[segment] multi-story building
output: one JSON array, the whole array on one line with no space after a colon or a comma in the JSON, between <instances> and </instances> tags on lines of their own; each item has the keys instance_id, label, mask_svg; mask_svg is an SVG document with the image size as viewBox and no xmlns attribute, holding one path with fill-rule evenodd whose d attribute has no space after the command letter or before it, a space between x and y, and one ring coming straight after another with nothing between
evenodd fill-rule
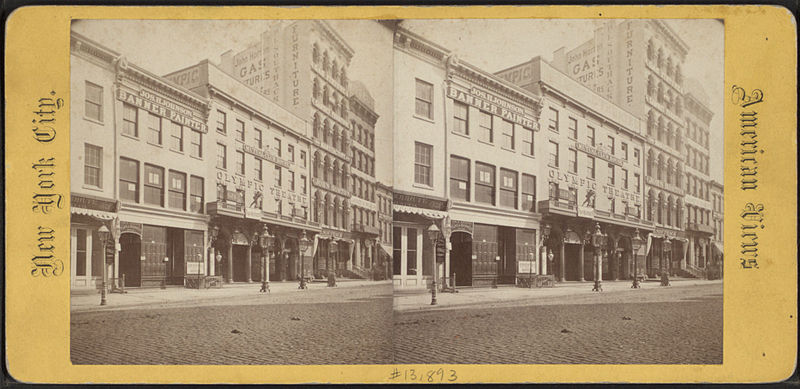
<instances>
[{"instance_id":1,"label":"multi-story building","mask_svg":"<svg viewBox=\"0 0 800 389\"><path fill-rule=\"evenodd\" d=\"M378 217L379 239L378 245L379 249L376 257L379 268L382 272L379 278L386 279L391 279L392 263L392 230L393 216L392 195L393 191L391 187L379 182L376 185L376 197L378 208Z\"/></svg>"},{"instance_id":2,"label":"multi-story building","mask_svg":"<svg viewBox=\"0 0 800 389\"><path fill-rule=\"evenodd\" d=\"M393 207L394 214L393 241L393 278L395 287L423 287L437 277L459 285L493 285L499 283L514 283L521 268L527 273L537 264L540 214L536 210L537 167L541 156L537 154L535 137L541 105L540 98L498 77L459 60L449 50L398 26L394 38L394 81L395 107Z\"/></svg>"},{"instance_id":3,"label":"multi-story building","mask_svg":"<svg viewBox=\"0 0 800 389\"><path fill-rule=\"evenodd\" d=\"M217 189L207 196L207 212L211 217L211 229L215 231L216 268L211 273L223 275L225 282L249 282L262 280L266 270L261 263L269 257L268 279L272 281L297 280L303 270L309 277L311 272L311 257L299 251L299 241L304 235L311 240L319 231L318 223L310 220L309 182L310 144L307 122L205 60L196 65L168 74L166 78L208 99L209 118L208 125L211 129L207 140L210 150L204 174ZM258 240L266 228L275 239L269 253L263 253Z\"/></svg>"},{"instance_id":4,"label":"multi-story building","mask_svg":"<svg viewBox=\"0 0 800 389\"><path fill-rule=\"evenodd\" d=\"M646 167L644 172L645 186L644 216L646 220L654 223L653 229L649 231L647 249L647 274L653 276L668 268L674 271L691 270L686 261L691 244L687 233L686 190L688 161L685 156L687 127L683 68L689 47L666 22L659 20L628 20L620 23L609 21L598 27L593 37L573 50L560 49L554 53L553 65L564 73L620 106L642 120L646 131L646 144L642 157Z\"/></svg>"},{"instance_id":5,"label":"multi-story building","mask_svg":"<svg viewBox=\"0 0 800 389\"><path fill-rule=\"evenodd\" d=\"M717 271L714 275L721 279L723 275L724 261L724 211L723 201L724 197L724 188L722 184L712 180L710 188L713 209L712 214L714 233L711 239L712 243L712 263Z\"/></svg>"},{"instance_id":6,"label":"multi-story building","mask_svg":"<svg viewBox=\"0 0 800 389\"><path fill-rule=\"evenodd\" d=\"M537 155L543 158L541 165L541 184L537 191L538 209L549 229L547 244L552 263L546 263L546 274L555 274L560 281L582 281L593 278L592 264L594 248L591 244L591 236L599 225L606 238L602 247L602 279L630 278L634 273L634 261L631 240L637 228L645 232L652 230L652 224L642 220L643 192L643 153L645 142L639 119L558 70L538 56L529 61L501 71L497 75L533 93L543 96L542 121L542 133L536 146ZM644 260L639 263L639 274L643 274Z\"/></svg>"},{"instance_id":7,"label":"multi-story building","mask_svg":"<svg viewBox=\"0 0 800 389\"><path fill-rule=\"evenodd\" d=\"M325 20L308 21L275 21L262 35L259 41L239 53L227 52L222 55L221 69L237 78L257 91L310 123L312 135L311 160L312 172L311 219L321 224L321 233L314 237L314 267L316 275L321 276L337 269L346 269L352 258L356 247L352 231L353 205L351 201L352 177L359 174L352 172L352 152L348 66L355 52ZM374 199L374 181L361 190L369 190L369 198Z\"/></svg>"},{"instance_id":8,"label":"multi-story building","mask_svg":"<svg viewBox=\"0 0 800 389\"><path fill-rule=\"evenodd\" d=\"M136 286L183 285L187 276L206 274L213 263L205 253L209 236L205 200L209 197L206 164L210 153L207 140L207 103L204 98L126 61L123 56L74 32L71 36L71 158L72 217L71 222L71 284L74 288L93 287L100 282L103 272L103 259L111 265L107 275L115 286ZM111 238L104 248L98 233L102 224L111 231Z\"/></svg>"}]
</instances>

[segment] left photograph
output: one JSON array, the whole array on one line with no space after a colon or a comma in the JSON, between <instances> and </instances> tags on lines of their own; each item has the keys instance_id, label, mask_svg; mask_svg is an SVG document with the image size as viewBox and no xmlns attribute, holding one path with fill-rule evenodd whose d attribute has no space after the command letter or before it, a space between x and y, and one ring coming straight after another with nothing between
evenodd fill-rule
<instances>
[{"instance_id":1,"label":"left photograph","mask_svg":"<svg viewBox=\"0 0 800 389\"><path fill-rule=\"evenodd\" d=\"M312 20L74 20L71 27L70 62L71 247L70 272L71 299L70 350L72 363L93 365L148 364L379 364L392 362L392 142L392 28L378 21Z\"/></svg>"}]
</instances>

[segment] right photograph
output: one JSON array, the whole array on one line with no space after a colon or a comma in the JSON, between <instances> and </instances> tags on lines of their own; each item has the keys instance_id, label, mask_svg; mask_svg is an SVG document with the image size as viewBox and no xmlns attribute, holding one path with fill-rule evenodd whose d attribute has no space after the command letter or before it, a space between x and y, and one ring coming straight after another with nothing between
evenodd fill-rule
<instances>
[{"instance_id":1,"label":"right photograph","mask_svg":"<svg viewBox=\"0 0 800 389\"><path fill-rule=\"evenodd\" d=\"M503 19L405 20L382 22L393 28L393 170L392 277L394 288L393 350L395 363L530 364L722 364L723 347L723 162L724 26L722 20L706 19Z\"/></svg>"}]
</instances>

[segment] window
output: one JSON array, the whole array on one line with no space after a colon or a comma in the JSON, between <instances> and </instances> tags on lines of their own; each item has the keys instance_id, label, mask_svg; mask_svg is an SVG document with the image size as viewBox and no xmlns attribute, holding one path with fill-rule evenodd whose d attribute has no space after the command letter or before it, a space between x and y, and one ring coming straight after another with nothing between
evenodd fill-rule
<instances>
[{"instance_id":1,"label":"window","mask_svg":"<svg viewBox=\"0 0 800 389\"><path fill-rule=\"evenodd\" d=\"M494 166L488 165L476 161L475 166L476 177L475 175L475 199L477 202L495 205L495 191L494 187L495 175L495 170Z\"/></svg>"},{"instance_id":2,"label":"window","mask_svg":"<svg viewBox=\"0 0 800 389\"><path fill-rule=\"evenodd\" d=\"M275 144L275 151L277 156L280 157L282 156L282 143L280 138L274 138Z\"/></svg>"},{"instance_id":3,"label":"window","mask_svg":"<svg viewBox=\"0 0 800 389\"><path fill-rule=\"evenodd\" d=\"M500 206L517 209L517 172L500 168L500 175L501 181L499 202Z\"/></svg>"},{"instance_id":4,"label":"window","mask_svg":"<svg viewBox=\"0 0 800 389\"><path fill-rule=\"evenodd\" d=\"M220 110L217 110L217 131L222 133L225 134L226 132L226 113Z\"/></svg>"},{"instance_id":5,"label":"window","mask_svg":"<svg viewBox=\"0 0 800 389\"><path fill-rule=\"evenodd\" d=\"M521 191L522 195L521 210L526 211L535 212L536 202L536 180L535 176L530 175L526 174L522 174L521 183Z\"/></svg>"},{"instance_id":6,"label":"window","mask_svg":"<svg viewBox=\"0 0 800 389\"><path fill-rule=\"evenodd\" d=\"M147 132L148 136L147 141L154 144L161 145L162 143L162 133L161 118L158 116L152 114L148 114L148 119L147 126L148 130Z\"/></svg>"},{"instance_id":7,"label":"window","mask_svg":"<svg viewBox=\"0 0 800 389\"><path fill-rule=\"evenodd\" d=\"M87 118L102 122L103 120L103 88L100 86L87 81L85 83L85 110L84 114Z\"/></svg>"},{"instance_id":8,"label":"window","mask_svg":"<svg viewBox=\"0 0 800 389\"><path fill-rule=\"evenodd\" d=\"M138 110L136 107L126 103L123 103L123 124L122 133L129 136L138 137L138 130L137 126L138 116Z\"/></svg>"},{"instance_id":9,"label":"window","mask_svg":"<svg viewBox=\"0 0 800 389\"><path fill-rule=\"evenodd\" d=\"M164 187L164 169L153 165L145 164L144 174L145 172L144 195L144 203L153 205L164 206L164 195L163 191Z\"/></svg>"},{"instance_id":10,"label":"window","mask_svg":"<svg viewBox=\"0 0 800 389\"><path fill-rule=\"evenodd\" d=\"M254 164L256 180L261 181L263 180L263 160L259 159L256 159Z\"/></svg>"},{"instance_id":11,"label":"window","mask_svg":"<svg viewBox=\"0 0 800 389\"><path fill-rule=\"evenodd\" d=\"M515 140L514 127L513 123L502 119L501 124L501 135L502 137L501 142L501 146L511 150L515 150Z\"/></svg>"},{"instance_id":12,"label":"window","mask_svg":"<svg viewBox=\"0 0 800 389\"><path fill-rule=\"evenodd\" d=\"M196 176L190 176L190 211L196 213L203 213L204 203L204 182L203 178Z\"/></svg>"},{"instance_id":13,"label":"window","mask_svg":"<svg viewBox=\"0 0 800 389\"><path fill-rule=\"evenodd\" d=\"M289 171L288 180L288 185L290 190L293 191L295 190L295 174L293 171Z\"/></svg>"},{"instance_id":14,"label":"window","mask_svg":"<svg viewBox=\"0 0 800 389\"><path fill-rule=\"evenodd\" d=\"M608 181L609 185L615 185L615 169L613 164L612 163L608 163Z\"/></svg>"},{"instance_id":15,"label":"window","mask_svg":"<svg viewBox=\"0 0 800 389\"><path fill-rule=\"evenodd\" d=\"M628 188L628 173L627 169L622 168L621 171L622 184L623 188L627 190Z\"/></svg>"},{"instance_id":16,"label":"window","mask_svg":"<svg viewBox=\"0 0 800 389\"><path fill-rule=\"evenodd\" d=\"M393 227L392 235L393 251L392 259L393 275L401 275L402 265L401 261L402 259L402 239L401 234L402 230L401 227Z\"/></svg>"},{"instance_id":17,"label":"window","mask_svg":"<svg viewBox=\"0 0 800 389\"><path fill-rule=\"evenodd\" d=\"M243 152L241 151L236 151L236 172L239 174L244 175L245 173L245 156Z\"/></svg>"},{"instance_id":18,"label":"window","mask_svg":"<svg viewBox=\"0 0 800 389\"><path fill-rule=\"evenodd\" d=\"M306 152L303 150L301 150L300 153L300 157L301 165L302 167L306 167Z\"/></svg>"},{"instance_id":19,"label":"window","mask_svg":"<svg viewBox=\"0 0 800 389\"><path fill-rule=\"evenodd\" d=\"M287 145L287 149L288 157L290 162L294 162L295 161L295 157L294 146L292 145Z\"/></svg>"},{"instance_id":20,"label":"window","mask_svg":"<svg viewBox=\"0 0 800 389\"><path fill-rule=\"evenodd\" d=\"M186 174L170 170L169 173L169 192L168 203L170 208L186 210L186 194L187 190L186 183Z\"/></svg>"},{"instance_id":21,"label":"window","mask_svg":"<svg viewBox=\"0 0 800 389\"><path fill-rule=\"evenodd\" d=\"M522 135L522 153L527 155L534 156L534 130L527 128L523 128Z\"/></svg>"},{"instance_id":22,"label":"window","mask_svg":"<svg viewBox=\"0 0 800 389\"><path fill-rule=\"evenodd\" d=\"M638 148L634 148L633 155L634 161L636 166L640 166L641 161L640 160L640 152Z\"/></svg>"},{"instance_id":23,"label":"window","mask_svg":"<svg viewBox=\"0 0 800 389\"><path fill-rule=\"evenodd\" d=\"M609 152L611 155L615 155L615 138L613 138L610 134L608 137L608 142Z\"/></svg>"},{"instance_id":24,"label":"window","mask_svg":"<svg viewBox=\"0 0 800 389\"><path fill-rule=\"evenodd\" d=\"M236 125L235 129L236 133L236 139L241 141L244 142L245 140L245 124L242 120L236 119Z\"/></svg>"},{"instance_id":25,"label":"window","mask_svg":"<svg viewBox=\"0 0 800 389\"><path fill-rule=\"evenodd\" d=\"M171 138L170 146L172 150L183 152L183 127L179 124L174 122L170 122L171 130L170 134Z\"/></svg>"},{"instance_id":26,"label":"window","mask_svg":"<svg viewBox=\"0 0 800 389\"><path fill-rule=\"evenodd\" d=\"M483 111L479 111L479 140L486 142L493 143L493 136L492 115L488 113Z\"/></svg>"},{"instance_id":27,"label":"window","mask_svg":"<svg viewBox=\"0 0 800 389\"><path fill-rule=\"evenodd\" d=\"M549 108L550 114L548 120L549 120L548 127L551 131L559 132L559 112L555 109L551 107Z\"/></svg>"},{"instance_id":28,"label":"window","mask_svg":"<svg viewBox=\"0 0 800 389\"><path fill-rule=\"evenodd\" d=\"M559 165L559 146L556 142L550 141L549 144L549 157L548 164L553 167L558 167Z\"/></svg>"},{"instance_id":29,"label":"window","mask_svg":"<svg viewBox=\"0 0 800 389\"><path fill-rule=\"evenodd\" d=\"M260 129L256 128L253 128L254 139L254 143L255 145L258 149L262 149L263 147L263 133Z\"/></svg>"},{"instance_id":30,"label":"window","mask_svg":"<svg viewBox=\"0 0 800 389\"><path fill-rule=\"evenodd\" d=\"M415 183L430 186L432 186L432 179L431 175L432 163L432 146L417 142L415 142L415 166L414 177Z\"/></svg>"},{"instance_id":31,"label":"window","mask_svg":"<svg viewBox=\"0 0 800 389\"><path fill-rule=\"evenodd\" d=\"M432 100L433 102L433 85L422 80L416 79L415 114L428 119L433 119Z\"/></svg>"},{"instance_id":32,"label":"window","mask_svg":"<svg viewBox=\"0 0 800 389\"><path fill-rule=\"evenodd\" d=\"M407 260L406 273L408 275L416 275L418 271L423 269L416 269L417 263L417 228L407 228L407 239L406 256ZM397 259L399 262L400 258Z\"/></svg>"},{"instance_id":33,"label":"window","mask_svg":"<svg viewBox=\"0 0 800 389\"><path fill-rule=\"evenodd\" d=\"M596 178L595 177L595 158L591 156L587 156L587 176L592 179Z\"/></svg>"},{"instance_id":34,"label":"window","mask_svg":"<svg viewBox=\"0 0 800 389\"><path fill-rule=\"evenodd\" d=\"M84 169L84 183L98 188L102 188L102 161L103 151L102 147L87 144L85 144Z\"/></svg>"},{"instance_id":35,"label":"window","mask_svg":"<svg viewBox=\"0 0 800 389\"><path fill-rule=\"evenodd\" d=\"M217 162L216 166L217 168L226 169L227 167L227 161L226 146L222 144L218 143L217 146Z\"/></svg>"},{"instance_id":36,"label":"window","mask_svg":"<svg viewBox=\"0 0 800 389\"><path fill-rule=\"evenodd\" d=\"M587 126L587 136L589 145L593 147L596 145L595 138L595 128L590 126Z\"/></svg>"},{"instance_id":37,"label":"window","mask_svg":"<svg viewBox=\"0 0 800 389\"><path fill-rule=\"evenodd\" d=\"M306 194L307 192L307 180L305 175L301 175L300 178L301 192L302 194Z\"/></svg>"},{"instance_id":38,"label":"window","mask_svg":"<svg viewBox=\"0 0 800 389\"><path fill-rule=\"evenodd\" d=\"M275 186L280 188L282 185L282 171L280 166L276 165L275 168L274 178L275 180Z\"/></svg>"},{"instance_id":39,"label":"window","mask_svg":"<svg viewBox=\"0 0 800 389\"><path fill-rule=\"evenodd\" d=\"M469 118L469 110L467 105L458 101L454 101L454 132L469 135L469 124L468 126Z\"/></svg>"},{"instance_id":40,"label":"window","mask_svg":"<svg viewBox=\"0 0 800 389\"><path fill-rule=\"evenodd\" d=\"M568 127L569 131L569 137L572 139L577 139L578 136L577 121L575 118L569 117Z\"/></svg>"},{"instance_id":41,"label":"window","mask_svg":"<svg viewBox=\"0 0 800 389\"><path fill-rule=\"evenodd\" d=\"M120 195L120 199L139 203L138 202L139 176L139 162L125 158L120 158L120 185L119 189Z\"/></svg>"},{"instance_id":42,"label":"window","mask_svg":"<svg viewBox=\"0 0 800 389\"><path fill-rule=\"evenodd\" d=\"M569 166L570 172L575 173L577 173L578 168L577 157L577 150L573 149L569 149Z\"/></svg>"},{"instance_id":43,"label":"window","mask_svg":"<svg viewBox=\"0 0 800 389\"><path fill-rule=\"evenodd\" d=\"M191 136L190 141L190 156L198 158L202 158L202 133L198 131L194 131L190 131Z\"/></svg>"},{"instance_id":44,"label":"window","mask_svg":"<svg viewBox=\"0 0 800 389\"><path fill-rule=\"evenodd\" d=\"M77 240L76 251L76 276L86 276L87 245L87 230L83 229L76 229L76 236Z\"/></svg>"},{"instance_id":45,"label":"window","mask_svg":"<svg viewBox=\"0 0 800 389\"><path fill-rule=\"evenodd\" d=\"M621 150L623 158L627 161L628 159L628 147L627 143L623 142L621 142Z\"/></svg>"},{"instance_id":46,"label":"window","mask_svg":"<svg viewBox=\"0 0 800 389\"><path fill-rule=\"evenodd\" d=\"M454 156L450 156L450 196L453 200L470 201L470 160Z\"/></svg>"}]
</instances>

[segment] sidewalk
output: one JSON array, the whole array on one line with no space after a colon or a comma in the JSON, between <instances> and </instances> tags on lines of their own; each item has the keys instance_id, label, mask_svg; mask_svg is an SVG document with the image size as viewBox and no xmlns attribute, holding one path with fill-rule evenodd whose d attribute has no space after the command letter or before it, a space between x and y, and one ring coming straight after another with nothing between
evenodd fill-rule
<instances>
[{"instance_id":1,"label":"sidewalk","mask_svg":"<svg viewBox=\"0 0 800 389\"><path fill-rule=\"evenodd\" d=\"M417 311L447 309L458 307L475 306L487 307L505 305L517 305L524 304L526 300L534 299L538 300L559 297L590 296L600 294L592 291L593 281L569 281L557 283L555 287L547 288L523 288L512 285L502 285L497 288L468 288L458 289L458 293L447 293L437 292L437 306L430 305L431 299L430 289L419 289L400 291L395 291L394 300L394 311ZM659 280L651 280L643 282L640 289L631 289L631 281L626 280L614 281L603 281L602 286L603 290L602 294L644 291L654 289L678 288L701 285L721 284L723 280L679 279L670 279L671 287L661 287ZM556 301L564 301L557 299L550 299Z\"/></svg>"},{"instance_id":2,"label":"sidewalk","mask_svg":"<svg viewBox=\"0 0 800 389\"><path fill-rule=\"evenodd\" d=\"M154 307L173 304L188 303L200 304L241 297L256 295L260 294L260 281L250 283L239 283L223 284L222 288L198 289L190 289L179 286L169 286L165 289L155 288L127 288L125 294L115 293L107 293L107 305L100 307L100 293L92 291L88 293L81 292L70 294L70 307L72 312L82 312L146 306ZM386 285L391 289L391 281L351 280L337 279L337 288L347 288L352 287ZM270 294L283 294L298 291L299 282L269 282ZM311 282L307 284L309 291L323 290L327 288L327 282Z\"/></svg>"}]
</instances>

